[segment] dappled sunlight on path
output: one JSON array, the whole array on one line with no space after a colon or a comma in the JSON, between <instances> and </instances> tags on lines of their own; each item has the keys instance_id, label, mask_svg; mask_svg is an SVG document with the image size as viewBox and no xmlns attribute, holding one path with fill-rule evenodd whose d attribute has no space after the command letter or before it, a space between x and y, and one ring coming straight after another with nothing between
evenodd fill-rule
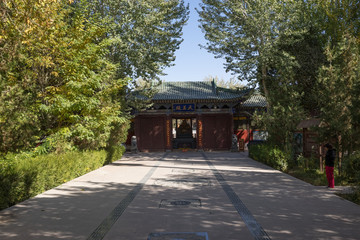
<instances>
[{"instance_id":1,"label":"dappled sunlight on path","mask_svg":"<svg viewBox=\"0 0 360 240\"><path fill-rule=\"evenodd\" d=\"M127 154L120 160L46 192L36 197L0 212L0 239L87 239L102 224L104 220L117 214L111 226L104 228L104 239L144 240L152 233L173 232L207 233L209 240L254 239L253 227L244 217L252 216L258 225L273 239L357 239L360 234L360 207L337 196L327 189L313 186L248 158L244 153L216 152L171 152L169 153L149 153Z\"/></svg>"}]
</instances>

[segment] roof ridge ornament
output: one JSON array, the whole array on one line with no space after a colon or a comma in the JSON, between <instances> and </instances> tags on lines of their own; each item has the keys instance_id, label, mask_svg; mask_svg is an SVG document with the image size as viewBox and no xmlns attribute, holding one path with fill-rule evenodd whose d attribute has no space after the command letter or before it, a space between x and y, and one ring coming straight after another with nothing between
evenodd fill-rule
<instances>
[{"instance_id":1,"label":"roof ridge ornament","mask_svg":"<svg viewBox=\"0 0 360 240\"><path fill-rule=\"evenodd\" d=\"M211 80L213 91L216 95L217 97L218 95L218 90L215 79L213 78L212 82Z\"/></svg>"}]
</instances>

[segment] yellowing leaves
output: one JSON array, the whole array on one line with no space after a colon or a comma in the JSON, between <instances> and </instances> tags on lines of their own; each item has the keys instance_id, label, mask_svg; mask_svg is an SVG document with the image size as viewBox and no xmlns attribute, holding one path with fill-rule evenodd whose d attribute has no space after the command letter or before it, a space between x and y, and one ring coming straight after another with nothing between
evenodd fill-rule
<instances>
[{"instance_id":1,"label":"yellowing leaves","mask_svg":"<svg viewBox=\"0 0 360 240\"><path fill-rule=\"evenodd\" d=\"M50 73L52 74L51 75L55 76L53 77L58 77L59 75L59 73L54 71Z\"/></svg>"},{"instance_id":2,"label":"yellowing leaves","mask_svg":"<svg viewBox=\"0 0 360 240\"><path fill-rule=\"evenodd\" d=\"M53 62L53 60L52 56L48 56L50 55L46 56L42 56L36 57L34 61L32 61L32 63L35 67L36 66L42 67L49 68L53 67L56 63Z\"/></svg>"},{"instance_id":3,"label":"yellowing leaves","mask_svg":"<svg viewBox=\"0 0 360 240\"><path fill-rule=\"evenodd\" d=\"M34 28L32 27L27 28L24 32L24 33L28 33L32 31Z\"/></svg>"},{"instance_id":4,"label":"yellowing leaves","mask_svg":"<svg viewBox=\"0 0 360 240\"><path fill-rule=\"evenodd\" d=\"M54 95L60 92L62 90L58 87L52 86L50 86L46 88L47 92Z\"/></svg>"},{"instance_id":5,"label":"yellowing leaves","mask_svg":"<svg viewBox=\"0 0 360 240\"><path fill-rule=\"evenodd\" d=\"M178 6L178 1L157 0L145 1L117 1L89 1L59 0L0 0L6 2L6 13L0 24L1 46L6 38L6 47L1 49L0 59L1 69L7 69L0 72L4 84L16 86L19 93L8 102L0 93L0 116L6 116L6 122L0 125L0 134L4 133L8 134L7 143L0 142L0 152L3 145L16 146L12 150L33 147L30 140L35 136L48 135L55 135L67 127L71 133L65 138L81 149L94 149L107 146L110 136L110 132L114 130L110 141L120 143L126 134L127 117L124 90L130 80L124 77L128 76L133 77L139 74L150 78L160 73L163 66L168 66L175 50L180 43L181 27L186 18L186 8ZM96 9L107 9L115 16L101 16L101 13L96 13ZM18 120L8 114L14 112L22 116ZM96 8L95 4L105 4L105 8ZM171 23L177 20L181 21L175 26ZM166 17L170 18L167 23L162 21ZM16 127L16 132L11 128L10 123ZM128 15L130 21L125 20ZM10 111L15 108L19 111ZM115 21L120 15L121 19ZM10 103L12 108L7 107Z\"/></svg>"}]
</instances>

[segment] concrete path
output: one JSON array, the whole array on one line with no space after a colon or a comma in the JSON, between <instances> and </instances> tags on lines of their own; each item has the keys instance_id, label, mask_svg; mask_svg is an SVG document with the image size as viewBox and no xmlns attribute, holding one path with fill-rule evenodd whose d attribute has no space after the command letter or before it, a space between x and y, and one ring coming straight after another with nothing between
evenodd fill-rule
<instances>
[{"instance_id":1,"label":"concrete path","mask_svg":"<svg viewBox=\"0 0 360 240\"><path fill-rule=\"evenodd\" d=\"M171 152L169 153L152 153L126 154L121 160L92 172L10 208L0 212L0 239L90 239L147 240L189 239L193 240L272 239L360 239L360 207L335 195L334 192L323 187L315 187L247 158L246 153L214 152Z\"/></svg>"}]
</instances>

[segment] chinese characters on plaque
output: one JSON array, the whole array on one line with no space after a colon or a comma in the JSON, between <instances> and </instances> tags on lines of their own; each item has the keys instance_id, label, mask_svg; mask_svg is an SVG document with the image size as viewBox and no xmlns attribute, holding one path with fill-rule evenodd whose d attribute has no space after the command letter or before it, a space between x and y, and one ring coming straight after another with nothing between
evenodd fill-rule
<instances>
[{"instance_id":1,"label":"chinese characters on plaque","mask_svg":"<svg viewBox=\"0 0 360 240\"><path fill-rule=\"evenodd\" d=\"M195 104L173 104L173 112L194 112L195 110Z\"/></svg>"}]
</instances>

